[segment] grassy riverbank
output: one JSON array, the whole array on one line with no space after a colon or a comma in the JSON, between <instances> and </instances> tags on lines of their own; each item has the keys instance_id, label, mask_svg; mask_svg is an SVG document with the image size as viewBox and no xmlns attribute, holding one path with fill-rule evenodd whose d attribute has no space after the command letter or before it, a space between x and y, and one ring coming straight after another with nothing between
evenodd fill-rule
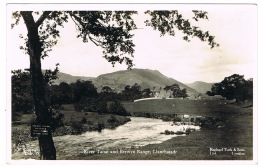
<instances>
[{"instance_id":1,"label":"grassy riverbank","mask_svg":"<svg viewBox=\"0 0 260 167\"><path fill-rule=\"evenodd\" d=\"M97 113L89 112L75 112L73 105L66 105L61 112L64 116L63 120L64 126L58 128L54 131L53 136L74 135L80 134L89 131L98 131L102 129L113 129L130 121L130 119L126 117L116 115L106 114L101 115ZM12 124L12 152L22 151L18 145L25 144L30 141L37 140L37 138L30 137L30 126L32 121L36 119L34 114L22 114L18 121Z\"/></svg>"}]
</instances>

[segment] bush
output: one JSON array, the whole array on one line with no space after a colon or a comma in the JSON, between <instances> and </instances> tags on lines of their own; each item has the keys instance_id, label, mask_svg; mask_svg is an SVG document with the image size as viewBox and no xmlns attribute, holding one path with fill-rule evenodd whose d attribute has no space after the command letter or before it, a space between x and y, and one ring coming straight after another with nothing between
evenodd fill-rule
<instances>
[{"instance_id":1,"label":"bush","mask_svg":"<svg viewBox=\"0 0 260 167\"><path fill-rule=\"evenodd\" d=\"M79 112L83 111L86 112L98 112L99 114L106 113L107 113L107 109L106 102L103 101L98 99L87 97L82 97L80 101L79 102L74 104L75 110Z\"/></svg>"},{"instance_id":2,"label":"bush","mask_svg":"<svg viewBox=\"0 0 260 167\"><path fill-rule=\"evenodd\" d=\"M97 128L98 132L99 132L103 131L101 130L105 128L104 123L100 122L98 122L98 124Z\"/></svg>"},{"instance_id":3,"label":"bush","mask_svg":"<svg viewBox=\"0 0 260 167\"><path fill-rule=\"evenodd\" d=\"M63 121L64 117L64 114L59 111L50 111L52 115L50 120L50 124L52 128L53 131L58 128L64 126L64 119Z\"/></svg>"},{"instance_id":4,"label":"bush","mask_svg":"<svg viewBox=\"0 0 260 167\"><path fill-rule=\"evenodd\" d=\"M100 114L107 113L119 115L123 116L127 116L131 115L130 113L126 111L126 110L120 102L121 101L111 101L109 102L101 100L103 99L96 98L82 97L80 101L79 102L74 104L75 108L76 111L81 112L81 111L88 112L96 112Z\"/></svg>"},{"instance_id":5,"label":"bush","mask_svg":"<svg viewBox=\"0 0 260 167\"><path fill-rule=\"evenodd\" d=\"M71 125L71 126L73 129L72 135L73 134L81 134L83 129L83 125L82 122L79 122L73 121Z\"/></svg>"},{"instance_id":6,"label":"bush","mask_svg":"<svg viewBox=\"0 0 260 167\"><path fill-rule=\"evenodd\" d=\"M162 116L161 119L166 122L173 120L171 118L171 117L164 115L166 116Z\"/></svg>"},{"instance_id":7,"label":"bush","mask_svg":"<svg viewBox=\"0 0 260 167\"><path fill-rule=\"evenodd\" d=\"M177 117L176 117L172 120L175 122L181 122L182 121L181 118Z\"/></svg>"},{"instance_id":8,"label":"bush","mask_svg":"<svg viewBox=\"0 0 260 167\"><path fill-rule=\"evenodd\" d=\"M12 112L12 121L19 121L21 117L21 113L16 112Z\"/></svg>"},{"instance_id":9,"label":"bush","mask_svg":"<svg viewBox=\"0 0 260 167\"><path fill-rule=\"evenodd\" d=\"M123 116L127 116L132 115L128 112L127 112L123 105L118 101L112 101L114 102L110 102L108 106L108 111L109 113Z\"/></svg>"},{"instance_id":10,"label":"bush","mask_svg":"<svg viewBox=\"0 0 260 167\"><path fill-rule=\"evenodd\" d=\"M108 118L107 122L111 124L113 124L119 121L117 119L115 116L110 116L110 118Z\"/></svg>"},{"instance_id":11,"label":"bush","mask_svg":"<svg viewBox=\"0 0 260 167\"><path fill-rule=\"evenodd\" d=\"M87 119L85 117L81 119L81 123L85 124L87 121Z\"/></svg>"}]
</instances>

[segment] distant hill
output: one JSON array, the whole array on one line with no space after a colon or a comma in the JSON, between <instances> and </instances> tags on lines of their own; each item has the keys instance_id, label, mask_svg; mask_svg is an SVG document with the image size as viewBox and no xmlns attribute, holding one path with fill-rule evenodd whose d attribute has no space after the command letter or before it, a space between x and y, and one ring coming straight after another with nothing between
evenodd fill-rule
<instances>
[{"instance_id":1,"label":"distant hill","mask_svg":"<svg viewBox=\"0 0 260 167\"><path fill-rule=\"evenodd\" d=\"M198 91L199 92L204 94L205 93L208 91L211 91L211 88L214 83L208 83L200 81L197 81L189 84L185 84L188 86Z\"/></svg>"},{"instance_id":2,"label":"distant hill","mask_svg":"<svg viewBox=\"0 0 260 167\"><path fill-rule=\"evenodd\" d=\"M168 77L162 74L158 71L157 70L141 69L134 69L130 70L124 70L111 73L103 74L97 77L98 78L88 77L74 76L60 72L58 75L59 79L55 80L55 84L58 84L62 82L72 83L79 79L82 80L91 80L100 92L103 87L103 86L107 86L111 87L114 91L118 92L124 90L125 86L128 85L132 86L136 83L140 85L142 90L146 88L150 88L152 90L159 90L161 87L162 89L167 85L171 85L175 83L179 85L181 89L186 88L187 92L188 95L193 94L197 94L198 92L194 89L193 89L182 83L174 79Z\"/></svg>"},{"instance_id":3,"label":"distant hill","mask_svg":"<svg viewBox=\"0 0 260 167\"><path fill-rule=\"evenodd\" d=\"M152 90L155 88L155 90L160 90L158 89L163 88L167 85L171 85L175 83L179 85L181 89L186 88L188 94L197 93L199 93L197 91L193 89L174 79L168 77L162 74L158 71L157 70L141 69L133 69L131 70L126 70L105 74L99 76L94 80L94 84L99 88L101 88L105 85L107 85L111 87L117 91L122 91L125 87L127 85L133 85L136 83L140 85L142 89L149 88Z\"/></svg>"},{"instance_id":4,"label":"distant hill","mask_svg":"<svg viewBox=\"0 0 260 167\"><path fill-rule=\"evenodd\" d=\"M95 79L92 77L76 76L72 76L72 75L60 72L57 74L58 78L58 79L54 81L54 84L60 84L61 82L65 82L69 84L77 81L78 80L91 80Z\"/></svg>"}]
</instances>

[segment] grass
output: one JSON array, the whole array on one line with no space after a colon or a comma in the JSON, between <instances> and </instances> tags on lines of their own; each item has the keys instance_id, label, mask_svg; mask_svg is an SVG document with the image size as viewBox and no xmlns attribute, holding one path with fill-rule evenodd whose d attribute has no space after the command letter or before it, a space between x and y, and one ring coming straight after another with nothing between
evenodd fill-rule
<instances>
[{"instance_id":1,"label":"grass","mask_svg":"<svg viewBox=\"0 0 260 167\"><path fill-rule=\"evenodd\" d=\"M151 100L147 100L135 102L124 102L123 104L127 110L128 111L132 113L139 112L155 113L176 114L181 114L196 115L208 117L213 116L215 117L220 116L222 112L227 110L234 111L234 107L229 107L231 106L224 104L227 102L223 100L193 100L171 99L153 99Z\"/></svg>"}]
</instances>

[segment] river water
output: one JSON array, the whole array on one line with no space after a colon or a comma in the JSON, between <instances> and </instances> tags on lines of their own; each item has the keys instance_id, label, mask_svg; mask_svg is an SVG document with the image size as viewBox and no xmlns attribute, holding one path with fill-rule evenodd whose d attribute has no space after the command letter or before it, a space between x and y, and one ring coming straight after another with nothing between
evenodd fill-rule
<instances>
[{"instance_id":1,"label":"river water","mask_svg":"<svg viewBox=\"0 0 260 167\"><path fill-rule=\"evenodd\" d=\"M131 121L127 123L112 130L110 129L105 129L100 132L86 132L80 135L72 135L58 136L53 138L54 140L57 152L57 157L75 156L87 150L111 150L133 148L138 148L138 147L150 144L162 143L162 142L177 136L178 135L171 135L159 134L167 130L176 132L190 127L191 128L199 129L199 127L188 125L180 125L182 126L173 125L172 127L171 122L164 122L159 119L146 118L140 117L131 117ZM29 143L27 148L34 148L34 149L38 147L38 141L34 141Z\"/></svg>"},{"instance_id":2,"label":"river water","mask_svg":"<svg viewBox=\"0 0 260 167\"><path fill-rule=\"evenodd\" d=\"M57 150L62 150L64 154L68 155L75 154L83 153L84 151L95 150L93 151L102 150L112 150L132 148L138 148L138 147L150 144L162 143L162 142L170 139L178 135L171 135L159 134L165 130L174 131L174 132L182 130L189 127L198 129L198 127L186 125L177 126L175 125L171 126L172 122L164 122L159 119L146 118L140 117L131 117L131 121L127 123L112 130L110 129L105 129L100 132L87 132L81 135L70 135L55 137L54 140L56 144ZM59 148L63 146L67 147Z\"/></svg>"},{"instance_id":3,"label":"river water","mask_svg":"<svg viewBox=\"0 0 260 167\"><path fill-rule=\"evenodd\" d=\"M160 132L164 132L166 130L174 131L183 130L183 125L182 127L178 126L171 126L171 122L163 122L162 120L139 117L132 117L130 122L122 126L121 126L114 130L106 129L100 133L96 132L88 132L80 136L86 138L90 142L97 148L123 147L127 148L143 146L149 144L161 143L162 142L176 136L177 135L168 135L160 134Z\"/></svg>"}]
</instances>

